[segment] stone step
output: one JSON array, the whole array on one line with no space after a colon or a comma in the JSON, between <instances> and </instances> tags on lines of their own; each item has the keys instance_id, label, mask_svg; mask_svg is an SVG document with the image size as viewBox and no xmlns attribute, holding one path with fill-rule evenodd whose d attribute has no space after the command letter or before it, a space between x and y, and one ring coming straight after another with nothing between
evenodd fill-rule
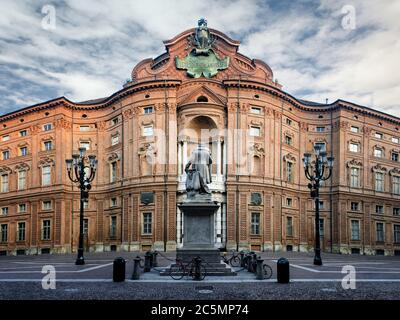
<instances>
[{"instance_id":1,"label":"stone step","mask_svg":"<svg viewBox=\"0 0 400 320\"><path fill-rule=\"evenodd\" d=\"M220 262L221 263L215 263L205 264L204 266L206 270L206 276L237 276L236 272L233 271L231 267L224 263ZM170 274L170 268L176 266L176 264L172 264L167 268L165 268L164 271L159 272L161 276L169 276Z\"/></svg>"}]
</instances>

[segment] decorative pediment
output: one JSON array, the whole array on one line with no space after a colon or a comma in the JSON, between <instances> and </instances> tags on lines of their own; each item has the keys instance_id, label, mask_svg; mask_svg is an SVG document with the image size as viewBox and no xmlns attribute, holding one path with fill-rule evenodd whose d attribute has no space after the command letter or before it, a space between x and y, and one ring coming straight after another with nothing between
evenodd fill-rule
<instances>
[{"instance_id":1,"label":"decorative pediment","mask_svg":"<svg viewBox=\"0 0 400 320\"><path fill-rule=\"evenodd\" d=\"M293 138L294 137L294 133L290 131L286 130L284 133L285 136L292 137Z\"/></svg>"},{"instance_id":2,"label":"decorative pediment","mask_svg":"<svg viewBox=\"0 0 400 320\"><path fill-rule=\"evenodd\" d=\"M146 143L144 144L143 144L139 147L138 154L140 156L145 156L156 154L156 150L151 143Z\"/></svg>"},{"instance_id":3,"label":"decorative pediment","mask_svg":"<svg viewBox=\"0 0 400 320\"><path fill-rule=\"evenodd\" d=\"M114 152L110 154L107 157L107 161L110 162L116 161L120 159L120 158L119 154L118 154Z\"/></svg>"},{"instance_id":4,"label":"decorative pediment","mask_svg":"<svg viewBox=\"0 0 400 320\"><path fill-rule=\"evenodd\" d=\"M382 166L380 166L382 165L378 163L378 164L372 167L372 171L374 172L376 171L383 172L387 172L387 168L386 168Z\"/></svg>"},{"instance_id":5,"label":"decorative pediment","mask_svg":"<svg viewBox=\"0 0 400 320\"><path fill-rule=\"evenodd\" d=\"M294 155L290 153L288 154L283 156L283 160L289 162L296 162L296 159Z\"/></svg>"},{"instance_id":6,"label":"decorative pediment","mask_svg":"<svg viewBox=\"0 0 400 320\"><path fill-rule=\"evenodd\" d=\"M395 176L400 176L400 169L398 168L394 168L390 170L389 173L390 175Z\"/></svg>"},{"instance_id":7,"label":"decorative pediment","mask_svg":"<svg viewBox=\"0 0 400 320\"><path fill-rule=\"evenodd\" d=\"M250 148L250 153L254 155L261 156L263 156L265 153L264 147L259 143L254 143Z\"/></svg>"},{"instance_id":8,"label":"decorative pediment","mask_svg":"<svg viewBox=\"0 0 400 320\"><path fill-rule=\"evenodd\" d=\"M354 159L351 159L353 160L347 162L347 167L362 167L362 162L358 160Z\"/></svg>"},{"instance_id":9,"label":"decorative pediment","mask_svg":"<svg viewBox=\"0 0 400 320\"><path fill-rule=\"evenodd\" d=\"M38 163L38 167L41 167L47 165L52 165L52 167L55 163L54 159L53 159L49 157L43 157L45 158L41 158Z\"/></svg>"},{"instance_id":10,"label":"decorative pediment","mask_svg":"<svg viewBox=\"0 0 400 320\"><path fill-rule=\"evenodd\" d=\"M59 119L57 119L54 124L55 129L56 128L71 129L72 129L72 123L68 121L63 118Z\"/></svg>"},{"instance_id":11,"label":"decorative pediment","mask_svg":"<svg viewBox=\"0 0 400 320\"><path fill-rule=\"evenodd\" d=\"M225 97L220 96L212 90L206 86L204 85L203 85L195 89L186 95L182 97L182 98L179 102L178 100L179 105L182 105L190 103L197 103L197 101L198 97L202 96L207 98L208 99L208 103L212 103L221 105L225 105L226 101Z\"/></svg>"},{"instance_id":12,"label":"decorative pediment","mask_svg":"<svg viewBox=\"0 0 400 320\"><path fill-rule=\"evenodd\" d=\"M21 171L25 171L30 170L30 166L28 164L24 163L19 163L21 164L17 164L14 169L15 172Z\"/></svg>"},{"instance_id":13,"label":"decorative pediment","mask_svg":"<svg viewBox=\"0 0 400 320\"><path fill-rule=\"evenodd\" d=\"M10 168L6 166L0 166L0 174L8 174L12 172L11 168Z\"/></svg>"}]
</instances>

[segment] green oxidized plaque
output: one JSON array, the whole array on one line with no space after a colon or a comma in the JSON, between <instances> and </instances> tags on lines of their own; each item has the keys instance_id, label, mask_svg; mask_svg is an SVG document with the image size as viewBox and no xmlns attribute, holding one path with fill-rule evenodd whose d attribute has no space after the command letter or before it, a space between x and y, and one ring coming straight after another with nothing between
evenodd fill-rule
<instances>
[{"instance_id":1,"label":"green oxidized plaque","mask_svg":"<svg viewBox=\"0 0 400 320\"><path fill-rule=\"evenodd\" d=\"M207 23L205 19L200 19L195 34L189 38L189 45L195 48L184 58L175 57L175 62L177 69L182 69L187 70L187 74L192 77L197 78L203 76L207 78L215 76L219 70L225 70L229 65L229 57L227 57L220 59L211 47L214 42L207 27Z\"/></svg>"}]
</instances>

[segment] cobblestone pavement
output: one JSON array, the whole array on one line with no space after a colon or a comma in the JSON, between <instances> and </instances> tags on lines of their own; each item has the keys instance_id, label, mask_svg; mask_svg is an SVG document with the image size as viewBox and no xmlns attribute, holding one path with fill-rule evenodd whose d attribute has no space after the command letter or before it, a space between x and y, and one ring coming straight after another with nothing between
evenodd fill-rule
<instances>
[{"instance_id":1,"label":"cobblestone pavement","mask_svg":"<svg viewBox=\"0 0 400 320\"><path fill-rule=\"evenodd\" d=\"M82 266L74 265L75 255L51 255L0 257L0 299L170 299L210 300L227 299L400 299L400 257L391 257L323 254L324 266L316 266L312 265L313 255L304 253L261 253L260 256L273 268L273 277L268 280L256 280L254 274L238 269L237 276L227 277L207 277L202 281L193 281L186 278L176 281L167 276L160 276L158 272L175 260L175 252L161 253L158 257L159 267L147 273L141 273L140 280L130 280L133 268L133 258L138 255L143 257L143 253L133 252L127 253L110 252L106 253L85 253L86 264ZM290 261L290 284L278 284L276 278L276 260L284 256ZM126 281L121 283L112 283L113 260L120 256L126 259ZM44 265L54 266L56 273L56 289L42 289L42 279L47 275L41 271ZM356 288L345 290L342 286L342 280L348 273L342 273L342 268L347 265L354 266L356 273Z\"/></svg>"}]
</instances>

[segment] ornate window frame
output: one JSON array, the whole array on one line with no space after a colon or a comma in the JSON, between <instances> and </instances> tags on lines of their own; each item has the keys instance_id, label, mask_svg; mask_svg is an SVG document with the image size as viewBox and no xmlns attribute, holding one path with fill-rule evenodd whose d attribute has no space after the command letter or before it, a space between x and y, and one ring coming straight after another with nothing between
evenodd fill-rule
<instances>
[{"instance_id":1,"label":"ornate window frame","mask_svg":"<svg viewBox=\"0 0 400 320\"><path fill-rule=\"evenodd\" d=\"M372 167L372 171L374 174L372 175L374 191L377 192L385 192L385 185L386 179L385 177L387 172L387 168L383 167L379 164L379 163ZM380 173L383 174L383 190L375 190L377 189L376 180L376 173Z\"/></svg>"},{"instance_id":2,"label":"ornate window frame","mask_svg":"<svg viewBox=\"0 0 400 320\"><path fill-rule=\"evenodd\" d=\"M348 186L351 188L361 188L363 184L362 185L363 169L363 165L361 161L357 161L356 159L352 159L346 163L347 171L347 176ZM359 169L359 175L358 179L359 183L358 186L352 186L351 183L351 171L354 167L355 168Z\"/></svg>"}]
</instances>

